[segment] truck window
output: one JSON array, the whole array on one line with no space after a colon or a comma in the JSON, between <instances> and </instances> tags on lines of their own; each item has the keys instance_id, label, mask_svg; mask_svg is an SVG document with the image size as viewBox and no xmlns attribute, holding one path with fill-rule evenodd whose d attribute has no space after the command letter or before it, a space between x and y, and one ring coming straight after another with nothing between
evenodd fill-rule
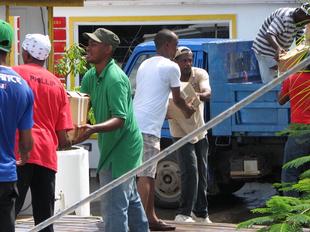
<instances>
[{"instance_id":1,"label":"truck window","mask_svg":"<svg viewBox=\"0 0 310 232\"><path fill-rule=\"evenodd\" d=\"M131 71L130 70L129 79L131 84L132 92L132 97L135 93L136 85L136 79L137 71L142 62L147 59L154 55L155 54L141 54L135 61L135 62Z\"/></svg>"},{"instance_id":2,"label":"truck window","mask_svg":"<svg viewBox=\"0 0 310 232\"><path fill-rule=\"evenodd\" d=\"M233 83L243 83L256 82L260 82L260 78L259 73L257 61L253 52L251 51L245 51L237 53L235 52L229 53L227 55L227 66L228 78L228 82Z\"/></svg>"}]
</instances>

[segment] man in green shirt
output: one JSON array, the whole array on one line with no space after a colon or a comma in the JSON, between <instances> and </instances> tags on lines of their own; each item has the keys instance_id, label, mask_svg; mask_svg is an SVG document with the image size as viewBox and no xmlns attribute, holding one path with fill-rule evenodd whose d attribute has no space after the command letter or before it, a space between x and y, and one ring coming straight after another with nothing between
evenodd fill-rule
<instances>
[{"instance_id":1,"label":"man in green shirt","mask_svg":"<svg viewBox=\"0 0 310 232\"><path fill-rule=\"evenodd\" d=\"M130 83L127 76L119 67L111 57L120 41L117 35L106 29L100 28L92 33L85 33L84 36L88 38L87 54L86 58L88 62L94 65L85 75L82 81L81 92L89 94L97 125L91 125L87 124L81 128L82 133L75 142L80 142L88 138L92 133L98 133L98 139L100 154L100 158L98 166L100 185L103 186L143 163L142 162L142 137L133 114L131 91ZM134 177L130 179L103 195L101 202L102 208L102 214L105 225L105 232L127 232L128 230L138 232L144 232L148 231L148 222L136 188L136 182Z\"/></svg>"}]
</instances>

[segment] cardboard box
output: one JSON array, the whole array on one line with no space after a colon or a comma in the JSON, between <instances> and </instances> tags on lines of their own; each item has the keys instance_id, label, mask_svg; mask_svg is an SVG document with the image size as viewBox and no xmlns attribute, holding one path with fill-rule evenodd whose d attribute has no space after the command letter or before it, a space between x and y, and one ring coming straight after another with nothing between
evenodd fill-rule
<instances>
[{"instance_id":1,"label":"cardboard box","mask_svg":"<svg viewBox=\"0 0 310 232\"><path fill-rule=\"evenodd\" d=\"M180 90L181 92L181 96L187 103L189 102L194 98L193 102L192 104L195 110L198 110L199 104L201 104L201 102L194 89L190 83L186 82L181 82ZM169 99L169 103L167 112L168 118L177 118L181 117L183 118L185 117L183 113L174 103L172 98L172 94L170 94Z\"/></svg>"},{"instance_id":2,"label":"cardboard box","mask_svg":"<svg viewBox=\"0 0 310 232\"><path fill-rule=\"evenodd\" d=\"M308 55L310 47L309 46L304 44L301 44L296 47L292 49L282 56L279 59L278 67L279 73L283 73L288 70L290 69L301 61L304 57Z\"/></svg>"},{"instance_id":3,"label":"cardboard box","mask_svg":"<svg viewBox=\"0 0 310 232\"><path fill-rule=\"evenodd\" d=\"M88 95L86 94L74 91L67 91L67 94L69 98L70 105L72 116L73 124L77 126L83 125L87 123L87 121L88 109L90 100Z\"/></svg>"},{"instance_id":4,"label":"cardboard box","mask_svg":"<svg viewBox=\"0 0 310 232\"><path fill-rule=\"evenodd\" d=\"M67 94L69 99L72 117L72 119L75 129L72 130L68 132L69 138L72 139L76 138L79 134L81 131L76 127L83 125L87 123L88 110L90 101L89 96L86 94L74 91L67 91Z\"/></svg>"}]
</instances>

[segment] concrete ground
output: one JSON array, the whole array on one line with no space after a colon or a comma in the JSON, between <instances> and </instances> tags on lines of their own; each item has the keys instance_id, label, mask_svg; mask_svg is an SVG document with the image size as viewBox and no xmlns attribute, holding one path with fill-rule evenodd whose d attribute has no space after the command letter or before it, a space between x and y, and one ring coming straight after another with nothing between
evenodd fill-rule
<instances>
[{"instance_id":1,"label":"concrete ground","mask_svg":"<svg viewBox=\"0 0 310 232\"><path fill-rule=\"evenodd\" d=\"M262 183L254 182L252 183L246 183L244 187L232 195L226 196L213 196L209 198L209 214L210 218L213 222L222 223L220 222L229 223L238 223L254 216L250 212L251 209L264 206L265 202L272 196L276 194L276 190L272 186L270 183ZM176 209L170 209L156 208L157 215L162 219L167 220L173 220L176 214ZM100 216L100 201L98 199L90 203L90 207L91 215L96 216ZM90 190L91 192L99 188L99 184L96 178L90 178Z\"/></svg>"}]
</instances>

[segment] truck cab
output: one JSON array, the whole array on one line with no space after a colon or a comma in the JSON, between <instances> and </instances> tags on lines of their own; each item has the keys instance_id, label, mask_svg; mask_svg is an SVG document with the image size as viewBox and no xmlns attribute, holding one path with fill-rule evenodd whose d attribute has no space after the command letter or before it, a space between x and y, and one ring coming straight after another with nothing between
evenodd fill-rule
<instances>
[{"instance_id":1,"label":"truck cab","mask_svg":"<svg viewBox=\"0 0 310 232\"><path fill-rule=\"evenodd\" d=\"M277 176L281 167L283 150L285 139L281 137L276 136L276 132L283 130L287 127L289 120L289 105L280 106L277 101L279 86L262 96L210 130L208 136L210 142L209 157L209 193L231 193L242 187L245 182L260 179L269 175ZM252 48L252 41L230 40L226 39L200 38L198 39L179 39L179 46L188 46L193 52L193 66L205 69L209 75L212 92L210 102L205 102L205 122L216 116L258 89L263 86L259 73L258 65ZM175 154L173 154L158 163L155 194L157 205L168 207L177 206L180 190L180 176ZM152 41L143 43L137 46L123 69L129 77L132 85L132 94L135 94L135 79L138 68L143 61L155 54L155 46ZM168 122L164 121L161 133L161 147L164 148L171 144L171 139Z\"/></svg>"}]
</instances>

